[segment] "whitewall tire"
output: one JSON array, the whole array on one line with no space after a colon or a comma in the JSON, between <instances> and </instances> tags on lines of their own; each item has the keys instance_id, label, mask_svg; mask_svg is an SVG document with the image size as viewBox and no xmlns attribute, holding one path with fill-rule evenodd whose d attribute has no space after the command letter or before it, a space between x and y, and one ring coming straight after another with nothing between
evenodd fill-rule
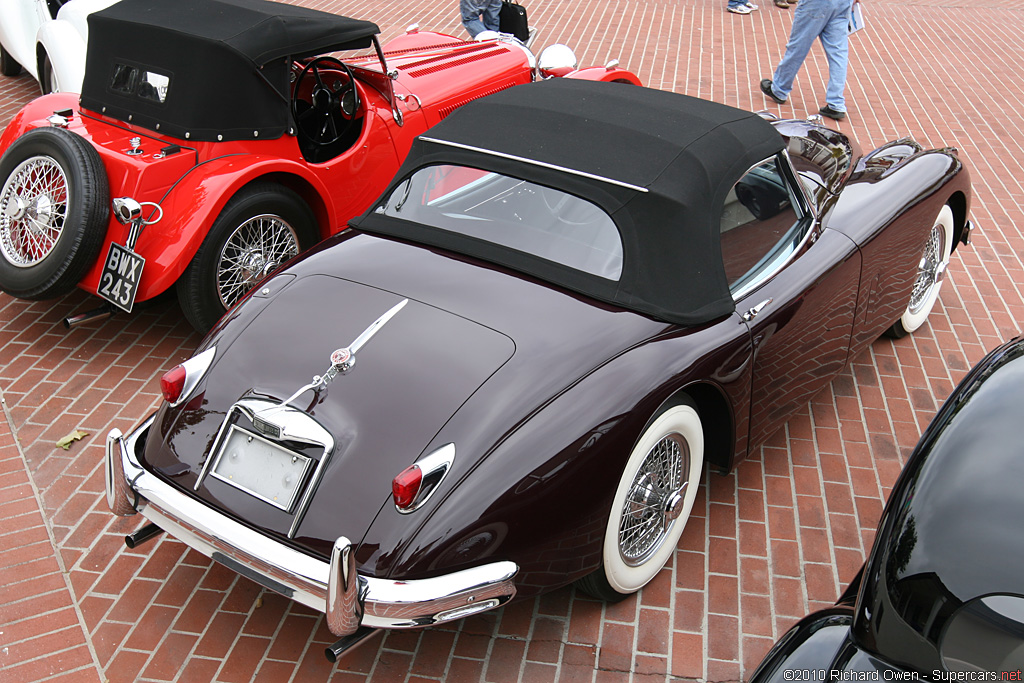
<instances>
[{"instance_id":1,"label":"whitewall tire","mask_svg":"<svg viewBox=\"0 0 1024 683\"><path fill-rule=\"evenodd\" d=\"M932 310L937 299L951 255L954 237L954 221L952 211L946 204L938 214L926 240L918 267L918 272L907 308L899 320L888 330L889 336L899 338L914 332L924 324Z\"/></svg>"},{"instance_id":2,"label":"whitewall tire","mask_svg":"<svg viewBox=\"0 0 1024 683\"><path fill-rule=\"evenodd\" d=\"M577 585L586 592L606 600L621 599L639 590L653 579L672 557L693 506L703 469L704 440L700 416L689 402L670 406L652 420L630 453L616 489L603 540L602 565L596 572L580 580Z\"/></svg>"}]
</instances>

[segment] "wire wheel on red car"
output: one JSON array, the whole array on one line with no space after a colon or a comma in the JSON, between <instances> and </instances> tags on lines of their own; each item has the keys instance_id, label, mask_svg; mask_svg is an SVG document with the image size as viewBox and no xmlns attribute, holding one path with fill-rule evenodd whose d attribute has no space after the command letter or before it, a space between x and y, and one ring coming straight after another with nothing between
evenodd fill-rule
<instances>
[{"instance_id":1,"label":"wire wheel on red car","mask_svg":"<svg viewBox=\"0 0 1024 683\"><path fill-rule=\"evenodd\" d=\"M915 331L924 324L936 302L951 254L954 237L954 220L951 208L946 204L940 211L927 237L919 263L917 276L913 286L907 308L899 320L886 331L888 335L895 338L901 338Z\"/></svg>"},{"instance_id":2,"label":"wire wheel on red car","mask_svg":"<svg viewBox=\"0 0 1024 683\"><path fill-rule=\"evenodd\" d=\"M96 261L105 236L108 218L109 192L104 168L95 149L81 137L62 128L39 128L28 132L13 143L0 161L0 288L14 296L26 299L46 299L62 295L73 288Z\"/></svg>"},{"instance_id":3,"label":"wire wheel on red car","mask_svg":"<svg viewBox=\"0 0 1024 683\"><path fill-rule=\"evenodd\" d=\"M286 261L317 241L318 235L316 219L308 205L295 192L274 183L260 182L246 187L231 199L219 216L177 285L179 301L187 319L200 332L207 332L227 310L236 303L262 279L277 269Z\"/></svg>"},{"instance_id":4,"label":"wire wheel on red car","mask_svg":"<svg viewBox=\"0 0 1024 683\"><path fill-rule=\"evenodd\" d=\"M580 588L593 596L610 601L620 600L640 589L654 578L673 554L695 500L703 465L703 432L700 417L688 399L665 409L650 422L630 454L616 490L604 536L601 568L576 583Z\"/></svg>"}]
</instances>

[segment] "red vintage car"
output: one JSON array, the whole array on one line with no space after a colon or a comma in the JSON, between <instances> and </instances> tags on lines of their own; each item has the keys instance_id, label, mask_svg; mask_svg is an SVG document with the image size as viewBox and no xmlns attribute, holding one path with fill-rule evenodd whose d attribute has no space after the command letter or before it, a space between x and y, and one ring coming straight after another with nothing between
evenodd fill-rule
<instances>
[{"instance_id":1,"label":"red vintage car","mask_svg":"<svg viewBox=\"0 0 1024 683\"><path fill-rule=\"evenodd\" d=\"M253 285L299 251L344 228L348 219L366 209L392 178L416 136L470 100L523 83L554 76L640 84L635 75L614 65L577 70L571 49L553 45L538 57L514 37L496 34L471 42L414 28L382 47L374 23L263 0L125 0L89 16L90 37L82 95L54 94L30 102L11 121L0 140L0 289L25 300L54 298L78 286L107 300L102 314L152 298L175 285L185 315L198 330L206 331ZM93 316L87 315L68 319L69 325Z\"/></svg>"}]
</instances>

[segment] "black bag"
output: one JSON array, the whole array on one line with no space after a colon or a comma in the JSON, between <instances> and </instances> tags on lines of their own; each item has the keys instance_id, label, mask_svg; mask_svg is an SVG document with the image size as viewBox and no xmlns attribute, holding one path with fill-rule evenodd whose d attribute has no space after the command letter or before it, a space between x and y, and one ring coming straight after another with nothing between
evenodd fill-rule
<instances>
[{"instance_id":1,"label":"black bag","mask_svg":"<svg viewBox=\"0 0 1024 683\"><path fill-rule=\"evenodd\" d=\"M499 20L500 32L511 34L525 44L529 37L529 33L526 8L514 0L502 0L502 6L500 10Z\"/></svg>"}]
</instances>

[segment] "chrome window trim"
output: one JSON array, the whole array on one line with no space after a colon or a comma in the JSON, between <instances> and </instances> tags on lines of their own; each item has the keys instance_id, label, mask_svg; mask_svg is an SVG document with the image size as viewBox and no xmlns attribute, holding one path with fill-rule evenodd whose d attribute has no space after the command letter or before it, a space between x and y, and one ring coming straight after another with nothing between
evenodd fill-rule
<instances>
[{"instance_id":1,"label":"chrome window trim","mask_svg":"<svg viewBox=\"0 0 1024 683\"><path fill-rule=\"evenodd\" d=\"M570 168L531 159L524 157L503 153L474 146L439 139L421 135L419 139L429 142L466 150L515 161L591 179L645 193L649 192L646 188L629 183Z\"/></svg>"},{"instance_id":2,"label":"chrome window trim","mask_svg":"<svg viewBox=\"0 0 1024 683\"><path fill-rule=\"evenodd\" d=\"M753 165L741 176L740 180L757 167L772 159L784 159L781 169L787 186L787 190L795 206L799 206L800 214L797 222L807 221L809 224L800 240L786 258L759 273L757 277L731 292L733 301L737 302L758 289L789 265L805 246L814 232L816 217L813 211L801 184L796 179L795 172L787 151L784 149L777 154ZM794 190L794 186L801 188L798 195Z\"/></svg>"},{"instance_id":3,"label":"chrome window trim","mask_svg":"<svg viewBox=\"0 0 1024 683\"><path fill-rule=\"evenodd\" d=\"M234 520L170 485L142 467L134 452L154 422L155 414L125 437L117 428L108 433L106 444L107 498L112 507L128 508L124 515L139 513L198 552L242 572L251 579L317 611L328 613L328 623L340 630L359 628L414 628L440 623L503 605L516 595L514 579L519 569L514 561L498 561L426 579L393 580L356 575L344 569L355 566L350 543L343 535L336 542L330 561L311 556ZM357 595L352 596L352 588L358 586ZM332 562L347 565L332 568ZM341 637L350 633L333 631Z\"/></svg>"},{"instance_id":4,"label":"chrome window trim","mask_svg":"<svg viewBox=\"0 0 1024 683\"><path fill-rule=\"evenodd\" d=\"M800 175L796 170L789 153L785 147L781 152L785 162L782 169L790 176L790 183L797 188L799 192L799 197L803 202L803 208L815 221L818 217L815 204L812 197L808 192L804 184L800 179Z\"/></svg>"}]
</instances>

